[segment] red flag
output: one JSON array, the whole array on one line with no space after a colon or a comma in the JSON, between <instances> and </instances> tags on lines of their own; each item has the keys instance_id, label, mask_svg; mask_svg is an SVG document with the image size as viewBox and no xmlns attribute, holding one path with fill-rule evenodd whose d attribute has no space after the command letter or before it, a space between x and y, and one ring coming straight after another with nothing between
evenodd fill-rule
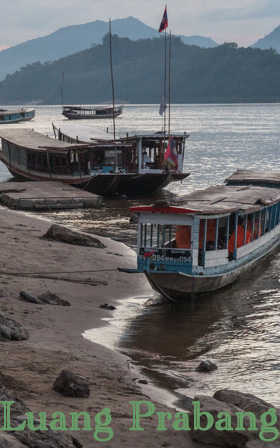
<instances>
[{"instance_id":1,"label":"red flag","mask_svg":"<svg viewBox=\"0 0 280 448\"><path fill-rule=\"evenodd\" d=\"M166 151L164 155L164 159L171 163L175 168L177 171L178 167L178 157L176 148L176 144L172 137L173 136L170 136L168 144Z\"/></svg>"},{"instance_id":2,"label":"red flag","mask_svg":"<svg viewBox=\"0 0 280 448\"><path fill-rule=\"evenodd\" d=\"M165 9L162 20L160 25L159 32L160 33L165 30L168 26L167 8L167 6L165 6L165 8Z\"/></svg>"},{"instance_id":3,"label":"red flag","mask_svg":"<svg viewBox=\"0 0 280 448\"><path fill-rule=\"evenodd\" d=\"M63 71L62 76L64 79L64 73Z\"/></svg>"}]
</instances>

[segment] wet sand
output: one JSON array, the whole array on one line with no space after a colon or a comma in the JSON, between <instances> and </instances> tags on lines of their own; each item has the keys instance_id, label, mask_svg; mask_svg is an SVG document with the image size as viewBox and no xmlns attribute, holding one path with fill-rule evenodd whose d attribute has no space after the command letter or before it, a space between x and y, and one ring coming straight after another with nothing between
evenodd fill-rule
<instances>
[{"instance_id":1,"label":"wet sand","mask_svg":"<svg viewBox=\"0 0 280 448\"><path fill-rule=\"evenodd\" d=\"M41 239L52 223L1 208L0 242L2 255L0 312L24 325L29 331L28 341L1 343L1 364L0 371L4 376L2 383L35 412L44 411L49 416L56 411L64 412L67 416L72 411L87 411L93 416L105 407L109 407L112 411L114 437L105 447L147 446L154 447L162 446L193 447L200 445L191 440L187 433L173 431L169 424L168 432L156 432L157 418L146 419L144 424L145 430L140 433L129 431L132 421L132 408L128 401L148 399L139 388L135 373L129 370L127 357L85 339L82 334L85 330L106 325L102 318L113 316L113 311L100 309L99 305L105 302L118 307L119 302L124 298L151 292L144 276L129 276L116 270L119 265L132 267L136 261L135 253L122 243L112 241L107 238L97 237L106 245L105 249L78 246ZM53 382L64 368L88 377L91 385L91 397L84 399L63 397L52 389ZM71 307L65 307L27 303L19 300L19 292L23 290L36 297L48 290L71 302ZM96 446L98 442L93 441L93 431L72 432L82 443L85 448ZM167 410L165 406L157 404L156 411ZM104 272L91 272L101 270Z\"/></svg>"}]
</instances>

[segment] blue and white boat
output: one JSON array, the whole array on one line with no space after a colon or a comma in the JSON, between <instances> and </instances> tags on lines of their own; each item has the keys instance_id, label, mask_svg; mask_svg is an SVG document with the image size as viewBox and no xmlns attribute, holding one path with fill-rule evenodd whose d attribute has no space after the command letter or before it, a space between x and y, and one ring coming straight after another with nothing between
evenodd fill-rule
<instances>
[{"instance_id":1,"label":"blue and white boat","mask_svg":"<svg viewBox=\"0 0 280 448\"><path fill-rule=\"evenodd\" d=\"M23 109L12 110L0 109L0 124L16 123L24 121L28 121L34 118L35 114L35 109L25 109L21 108Z\"/></svg>"},{"instance_id":2,"label":"blue and white boat","mask_svg":"<svg viewBox=\"0 0 280 448\"><path fill-rule=\"evenodd\" d=\"M150 206L132 207L131 211L138 214L138 245L137 249L138 265L136 270L119 269L128 272L140 272L145 274L152 287L166 297L171 299L186 298L194 293L202 293L219 289L235 281L251 269L277 248L280 242L280 174L239 170L228 179L225 185L215 186L189 194L178 199L173 205L158 203Z\"/></svg>"}]
</instances>

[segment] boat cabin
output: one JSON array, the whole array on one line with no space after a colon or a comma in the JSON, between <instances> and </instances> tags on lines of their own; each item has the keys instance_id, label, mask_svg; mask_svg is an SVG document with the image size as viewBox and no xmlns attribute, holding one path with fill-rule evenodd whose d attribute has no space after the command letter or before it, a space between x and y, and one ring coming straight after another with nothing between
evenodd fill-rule
<instances>
[{"instance_id":1,"label":"boat cabin","mask_svg":"<svg viewBox=\"0 0 280 448\"><path fill-rule=\"evenodd\" d=\"M119 151L121 147L127 151L122 154L119 152L118 160L120 160L119 171L129 173L146 174L160 174L170 172L183 173L183 165L185 149L185 140L190 136L185 133L177 133L172 136L172 140L174 143L174 151L176 155L177 163L177 167L164 158L168 144L168 137L161 132L160 133L127 135L123 137L117 136L116 143ZM53 124L55 138L62 141L70 143L94 143L96 144L109 143L113 144L114 139L113 134L100 131L100 129L95 129L90 126L77 127L71 123L63 123L58 127Z\"/></svg>"},{"instance_id":2,"label":"boat cabin","mask_svg":"<svg viewBox=\"0 0 280 448\"><path fill-rule=\"evenodd\" d=\"M216 275L226 270L230 270L259 256L277 242L280 232L280 189L274 187L223 185L192 193L177 200L175 205L158 205L139 207L131 207L131 211L139 214L138 235L138 269L143 272L170 272L192 275Z\"/></svg>"}]
</instances>

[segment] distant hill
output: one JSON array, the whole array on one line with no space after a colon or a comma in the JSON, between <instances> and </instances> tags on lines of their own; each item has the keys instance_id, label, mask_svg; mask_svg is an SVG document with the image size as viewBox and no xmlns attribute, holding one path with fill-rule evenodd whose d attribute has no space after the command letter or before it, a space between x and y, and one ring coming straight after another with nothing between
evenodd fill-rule
<instances>
[{"instance_id":1,"label":"distant hill","mask_svg":"<svg viewBox=\"0 0 280 448\"><path fill-rule=\"evenodd\" d=\"M185 36L179 35L184 43L188 45L193 45L198 46L202 48L213 48L218 46L218 44L209 37L204 37L196 35L194 36Z\"/></svg>"},{"instance_id":2,"label":"distant hill","mask_svg":"<svg viewBox=\"0 0 280 448\"><path fill-rule=\"evenodd\" d=\"M171 97L173 103L227 103L250 102L280 102L280 55L271 50L263 50L248 48L237 48L237 44L224 44L218 47L205 49L186 45L177 37L173 37L172 46L173 52L171 70ZM35 102L46 104L60 104L61 73L65 72L64 85L64 102L70 104L96 104L104 102L111 102L111 89L109 63L109 39L106 35L102 44L51 63L42 64L38 62L29 65L12 75L8 75L0 84L0 104L21 104ZM113 35L113 56L115 91L116 101L123 103L160 103L163 83L163 69L164 39L150 39L134 41Z\"/></svg>"},{"instance_id":3,"label":"distant hill","mask_svg":"<svg viewBox=\"0 0 280 448\"><path fill-rule=\"evenodd\" d=\"M280 52L280 26L276 27L271 33L267 35L263 38L258 40L255 44L252 45L252 48L267 49L271 49L269 48L275 49L279 54Z\"/></svg>"},{"instance_id":4,"label":"distant hill","mask_svg":"<svg viewBox=\"0 0 280 448\"><path fill-rule=\"evenodd\" d=\"M4 79L7 74L11 74L30 63L39 62L53 61L89 48L94 44L100 44L103 38L108 32L109 26L107 22L96 20L96 21L80 25L68 26L44 37L37 38L9 48L0 52L0 80ZM112 32L120 37L127 37L132 40L160 37L158 30L152 28L137 19L132 17L122 19L112 20ZM189 37L183 36L184 42L190 45L196 45L204 47L211 47L217 45L212 39L199 36L195 36Z\"/></svg>"}]
</instances>

